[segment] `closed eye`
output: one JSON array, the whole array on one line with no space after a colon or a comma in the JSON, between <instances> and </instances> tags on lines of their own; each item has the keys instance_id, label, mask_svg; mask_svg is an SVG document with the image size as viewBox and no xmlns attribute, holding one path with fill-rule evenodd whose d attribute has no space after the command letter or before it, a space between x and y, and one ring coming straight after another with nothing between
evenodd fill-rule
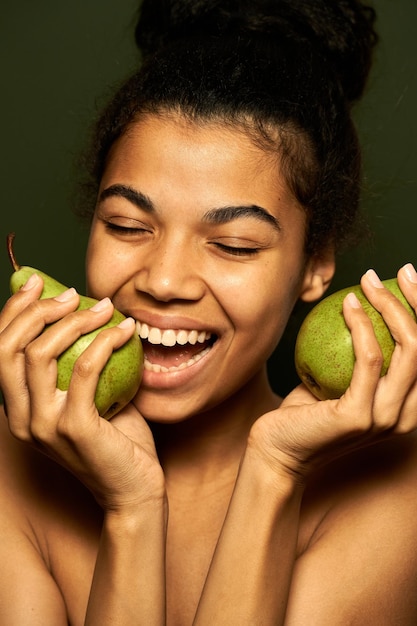
<instances>
[{"instance_id":1,"label":"closed eye","mask_svg":"<svg viewBox=\"0 0 417 626\"><path fill-rule=\"evenodd\" d=\"M251 256L255 255L259 252L260 248L239 247L224 245L226 244L216 243L216 247L221 250L231 255L238 256Z\"/></svg>"},{"instance_id":2,"label":"closed eye","mask_svg":"<svg viewBox=\"0 0 417 626\"><path fill-rule=\"evenodd\" d=\"M122 235L128 236L132 236L140 234L148 233L149 231L148 229L137 227L130 227L124 226L110 222L105 223L106 230L118 233Z\"/></svg>"}]
</instances>

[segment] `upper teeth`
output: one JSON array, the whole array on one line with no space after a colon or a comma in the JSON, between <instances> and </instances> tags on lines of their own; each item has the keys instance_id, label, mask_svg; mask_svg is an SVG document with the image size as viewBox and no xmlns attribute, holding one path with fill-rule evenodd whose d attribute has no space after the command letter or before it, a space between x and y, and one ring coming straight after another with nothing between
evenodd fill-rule
<instances>
[{"instance_id":1,"label":"upper teeth","mask_svg":"<svg viewBox=\"0 0 417 626\"><path fill-rule=\"evenodd\" d=\"M177 344L184 345L188 343L194 345L197 343L203 343L211 337L211 333L206 331L188 330L160 329L156 327L151 327L144 323L136 322L137 333L141 339L146 339L151 343L157 345L161 344L167 347L173 346Z\"/></svg>"}]
</instances>

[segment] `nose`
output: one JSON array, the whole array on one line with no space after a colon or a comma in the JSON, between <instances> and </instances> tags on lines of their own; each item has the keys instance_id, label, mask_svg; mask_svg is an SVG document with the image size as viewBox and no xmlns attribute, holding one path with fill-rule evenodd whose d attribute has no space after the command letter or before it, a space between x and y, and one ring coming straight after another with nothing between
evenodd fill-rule
<instances>
[{"instance_id":1,"label":"nose","mask_svg":"<svg viewBox=\"0 0 417 626\"><path fill-rule=\"evenodd\" d=\"M174 300L198 301L203 295L205 290L205 284L200 271L197 255L193 255L187 242L174 238L170 240L165 238L157 245L153 245L151 250L148 249L135 276L135 286L136 290L151 296L156 300L163 302L168 302Z\"/></svg>"}]
</instances>

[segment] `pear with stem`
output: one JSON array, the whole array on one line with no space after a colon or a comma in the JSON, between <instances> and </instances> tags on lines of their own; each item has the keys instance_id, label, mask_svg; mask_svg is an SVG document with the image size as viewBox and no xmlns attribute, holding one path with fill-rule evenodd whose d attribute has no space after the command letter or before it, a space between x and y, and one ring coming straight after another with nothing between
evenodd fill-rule
<instances>
[{"instance_id":1,"label":"pear with stem","mask_svg":"<svg viewBox=\"0 0 417 626\"><path fill-rule=\"evenodd\" d=\"M115 350L101 372L95 395L95 403L100 416L108 420L115 415L134 398L139 388L143 370L143 351L141 341L136 333L124 345ZM57 358L57 387L62 390L68 389L74 365L77 359L98 334L103 330L117 325L126 318L122 313L115 309L109 322L96 329L81 336ZM67 287L50 276L39 270L28 266L21 266L17 263L13 249L14 233L10 233L7 238L7 247L10 260L14 271L10 279L10 288L12 293L16 293L28 280L35 273L43 279L44 284L41 299L52 298L64 292ZM80 294L80 301L77 310L84 310L93 306L98 300Z\"/></svg>"}]
</instances>

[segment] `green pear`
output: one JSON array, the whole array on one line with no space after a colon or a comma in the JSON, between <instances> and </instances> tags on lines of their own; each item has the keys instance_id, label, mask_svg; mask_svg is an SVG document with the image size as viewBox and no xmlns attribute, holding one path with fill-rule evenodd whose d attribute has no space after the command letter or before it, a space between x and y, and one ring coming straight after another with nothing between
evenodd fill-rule
<instances>
[{"instance_id":1,"label":"green pear","mask_svg":"<svg viewBox=\"0 0 417 626\"><path fill-rule=\"evenodd\" d=\"M143 352L141 342L136 332L125 345L114 351L100 374L95 396L95 403L100 416L108 420L115 415L134 398L137 392L141 381L143 369ZM115 326L124 320L125 316L115 309L109 322L95 330L83 335L59 356L57 362L57 387L62 390L68 389L74 365L76 360L92 341L103 329ZM11 262L15 270L10 279L11 292L15 293L24 285L31 275L35 273L43 279L44 283L41 299L52 298L65 291L67 287L49 276L43 272L28 266L19 266L16 262L13 252L12 245L15 234L11 233L7 239L8 251ZM78 310L88 309L96 303L96 299L81 295Z\"/></svg>"},{"instance_id":2,"label":"green pear","mask_svg":"<svg viewBox=\"0 0 417 626\"><path fill-rule=\"evenodd\" d=\"M376 337L381 348L383 356L382 377L387 372L394 347L394 341L380 313L370 304L359 285L343 289L332 294L320 301L308 314L301 325L297 338L295 348L295 364L297 373L301 380L318 399L337 399L347 390L351 380L355 359L350 331L346 325L342 311L342 302L349 292L354 292L372 323ZM416 319L415 313L404 297L398 285L397 279L382 280L384 286L398 298L410 314Z\"/></svg>"}]
</instances>

